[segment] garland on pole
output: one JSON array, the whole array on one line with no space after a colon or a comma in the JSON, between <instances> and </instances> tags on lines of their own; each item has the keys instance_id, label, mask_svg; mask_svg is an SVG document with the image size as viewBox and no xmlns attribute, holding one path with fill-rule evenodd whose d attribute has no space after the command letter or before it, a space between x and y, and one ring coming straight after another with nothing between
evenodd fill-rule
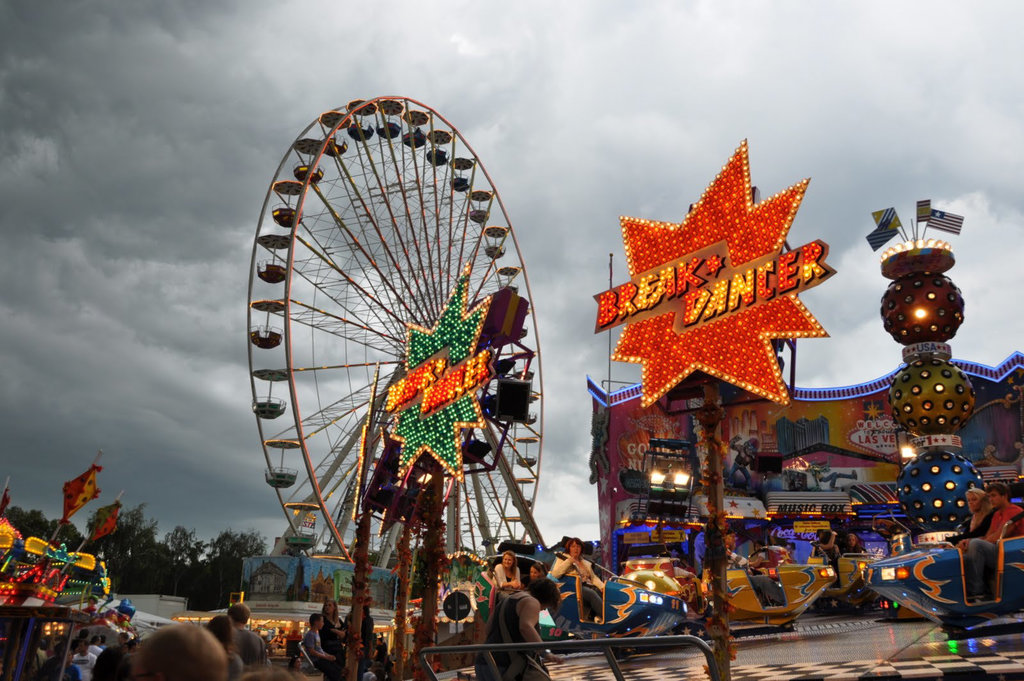
<instances>
[{"instance_id":1,"label":"garland on pole","mask_svg":"<svg viewBox=\"0 0 1024 681\"><path fill-rule=\"evenodd\" d=\"M354 565L352 587L352 603L346 643L346 678L350 681L359 681L358 676L359 663L364 655L362 635L363 615L364 607L369 607L372 601L368 587L369 560L368 551L370 527L370 512L363 511L359 517L353 554Z\"/></svg>"},{"instance_id":2,"label":"garland on pole","mask_svg":"<svg viewBox=\"0 0 1024 681\"><path fill-rule=\"evenodd\" d=\"M438 467L424 487L421 503L424 530L421 553L425 567L421 607L421 614L414 633L414 657L417 661L422 650L431 646L435 643L437 625L438 587L441 575L447 571L450 562L444 548L445 523L443 517L443 493L444 477ZM414 668L414 680L419 681L427 681L427 675L420 665L416 664Z\"/></svg>"},{"instance_id":3,"label":"garland on pole","mask_svg":"<svg viewBox=\"0 0 1024 681\"><path fill-rule=\"evenodd\" d=\"M412 529L412 523L406 523L403 527L398 544L398 563L396 568L398 576L398 593L395 618L395 679L405 679L407 614L410 591L410 576L412 561L411 541Z\"/></svg>"},{"instance_id":4,"label":"garland on pole","mask_svg":"<svg viewBox=\"0 0 1024 681\"><path fill-rule=\"evenodd\" d=\"M731 681L730 662L736 658L736 648L730 632L728 615L731 608L725 593L726 549L724 539L728 528L725 514L722 509L722 501L724 493L722 471L725 448L718 434L718 427L726 414L718 402L718 392L716 382L704 385L704 404L695 412L695 418L700 425L700 444L704 446L706 454L702 471L702 481L707 491L708 505L708 518L705 530L705 563L710 579L712 611L706 622L706 628L713 644L713 651L722 681ZM710 672L705 665L705 672Z\"/></svg>"}]
</instances>

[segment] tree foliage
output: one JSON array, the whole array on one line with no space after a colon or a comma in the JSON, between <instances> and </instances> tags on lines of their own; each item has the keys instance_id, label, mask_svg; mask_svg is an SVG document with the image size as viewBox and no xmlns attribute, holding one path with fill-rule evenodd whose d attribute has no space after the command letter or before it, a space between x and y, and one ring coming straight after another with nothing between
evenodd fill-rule
<instances>
[{"instance_id":1,"label":"tree foliage","mask_svg":"<svg viewBox=\"0 0 1024 681\"><path fill-rule=\"evenodd\" d=\"M59 525L59 518L51 520L47 519L41 511L34 509L23 509L17 506L10 506L4 514L10 523L25 537L38 537L48 541L53 536ZM62 527L56 538L57 543L63 543L71 550L75 549L81 544L83 536L74 524L69 524Z\"/></svg>"},{"instance_id":2,"label":"tree foliage","mask_svg":"<svg viewBox=\"0 0 1024 681\"><path fill-rule=\"evenodd\" d=\"M187 597L191 609L210 610L227 606L230 593L240 590L243 558L266 554L266 540L255 530L237 531L229 528L222 531L212 540L207 542L197 537L195 530L178 526L158 539L158 521L145 515L145 503L132 508L121 508L115 532L84 545L82 551L104 558L114 593L158 593ZM3 515L24 536L34 536L49 539L57 528L59 519L50 520L39 510L27 510L11 505ZM60 528L56 541L75 551L82 543L83 536L73 523ZM91 529L97 523L96 508L85 525Z\"/></svg>"}]
</instances>

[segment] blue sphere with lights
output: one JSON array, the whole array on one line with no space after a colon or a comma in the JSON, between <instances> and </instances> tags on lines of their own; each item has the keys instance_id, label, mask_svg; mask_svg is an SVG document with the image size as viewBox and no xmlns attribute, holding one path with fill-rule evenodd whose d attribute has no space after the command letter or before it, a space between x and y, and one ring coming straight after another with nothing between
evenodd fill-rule
<instances>
[{"instance_id":1,"label":"blue sphere with lights","mask_svg":"<svg viewBox=\"0 0 1024 681\"><path fill-rule=\"evenodd\" d=\"M922 530L930 532L953 530L971 515L965 499L967 490L976 487L983 488L983 481L975 466L965 457L949 451L928 451L918 455L904 466L897 479L897 494L902 507L908 518Z\"/></svg>"}]
</instances>

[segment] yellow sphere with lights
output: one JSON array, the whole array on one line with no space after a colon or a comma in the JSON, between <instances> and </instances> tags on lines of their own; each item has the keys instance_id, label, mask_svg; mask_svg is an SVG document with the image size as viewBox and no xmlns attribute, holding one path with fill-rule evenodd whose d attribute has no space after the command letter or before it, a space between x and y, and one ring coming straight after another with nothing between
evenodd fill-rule
<instances>
[{"instance_id":1,"label":"yellow sphere with lights","mask_svg":"<svg viewBox=\"0 0 1024 681\"><path fill-rule=\"evenodd\" d=\"M907 431L916 436L952 433L963 427L973 412L975 401L975 391L964 371L948 360L932 358L914 361L897 373L889 390L889 400L893 416Z\"/></svg>"}]
</instances>

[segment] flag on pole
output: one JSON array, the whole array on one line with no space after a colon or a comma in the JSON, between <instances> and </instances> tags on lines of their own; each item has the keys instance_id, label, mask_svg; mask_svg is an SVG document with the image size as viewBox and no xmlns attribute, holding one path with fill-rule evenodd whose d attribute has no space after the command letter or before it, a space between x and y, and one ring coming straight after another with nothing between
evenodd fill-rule
<instances>
[{"instance_id":1,"label":"flag on pole","mask_svg":"<svg viewBox=\"0 0 1024 681\"><path fill-rule=\"evenodd\" d=\"M931 210L929 227L959 235L965 217L937 210Z\"/></svg>"},{"instance_id":2,"label":"flag on pole","mask_svg":"<svg viewBox=\"0 0 1024 681\"><path fill-rule=\"evenodd\" d=\"M928 222L931 216L931 208L930 199L926 200L917 200L917 222Z\"/></svg>"},{"instance_id":3,"label":"flag on pole","mask_svg":"<svg viewBox=\"0 0 1024 681\"><path fill-rule=\"evenodd\" d=\"M98 496L100 492L96 485L96 474L103 469L94 462L89 469L79 476L65 483L63 487L64 498L63 515L60 521L61 524L69 524L70 517L90 501Z\"/></svg>"},{"instance_id":4,"label":"flag on pole","mask_svg":"<svg viewBox=\"0 0 1024 681\"><path fill-rule=\"evenodd\" d=\"M119 512L122 505L119 501L115 502L107 506L98 509L95 516L95 525L89 540L94 541L115 531L116 529Z\"/></svg>"},{"instance_id":5,"label":"flag on pole","mask_svg":"<svg viewBox=\"0 0 1024 681\"><path fill-rule=\"evenodd\" d=\"M315 512L307 512L304 518L301 523L301 527L304 529L315 530L316 526L317 517Z\"/></svg>"},{"instance_id":6,"label":"flag on pole","mask_svg":"<svg viewBox=\"0 0 1024 681\"><path fill-rule=\"evenodd\" d=\"M872 249L876 251L894 236L897 234L898 229L902 226L894 208L888 208L883 210L875 211L871 214L876 224L877 228L865 237Z\"/></svg>"}]
</instances>

